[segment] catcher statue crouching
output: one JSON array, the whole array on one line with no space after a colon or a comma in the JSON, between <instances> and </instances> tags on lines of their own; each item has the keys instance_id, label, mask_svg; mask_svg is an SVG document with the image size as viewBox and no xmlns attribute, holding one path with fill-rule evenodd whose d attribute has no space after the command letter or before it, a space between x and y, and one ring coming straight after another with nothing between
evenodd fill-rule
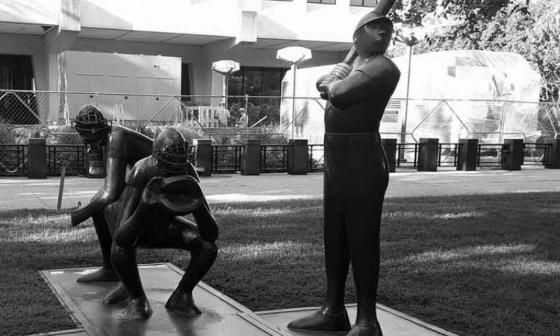
<instances>
[{"instance_id":1,"label":"catcher statue crouching","mask_svg":"<svg viewBox=\"0 0 560 336\"><path fill-rule=\"evenodd\" d=\"M129 180L119 200L107 206L104 211L113 239L111 250L111 259L115 271L121 281L118 287L105 297L104 303L111 304L128 300L125 317L129 319L147 319L152 312L141 283L136 262L136 248L173 248L189 250L192 256L184 275L176 289L166 303L166 308L182 315L193 316L200 314L200 310L196 307L192 295L193 289L214 263L217 253L215 242L218 236L218 228L200 187L198 176L186 158L188 144L175 128L166 128L155 138L152 155L137 162L132 169ZM196 224L181 216L193 213Z\"/></svg>"}]
</instances>

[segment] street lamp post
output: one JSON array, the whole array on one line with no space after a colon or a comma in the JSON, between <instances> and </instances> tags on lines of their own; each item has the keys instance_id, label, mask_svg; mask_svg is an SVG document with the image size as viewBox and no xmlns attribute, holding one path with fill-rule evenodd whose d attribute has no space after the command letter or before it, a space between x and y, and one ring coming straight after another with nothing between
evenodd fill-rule
<instances>
[{"instance_id":1,"label":"street lamp post","mask_svg":"<svg viewBox=\"0 0 560 336\"><path fill-rule=\"evenodd\" d=\"M292 107L291 139L295 138L294 137L294 131L296 116L295 102L296 90L296 76L297 66L307 60L312 59L312 54L310 49L302 47L296 46L289 47L283 48L277 51L277 58L290 63L293 74Z\"/></svg>"},{"instance_id":2,"label":"street lamp post","mask_svg":"<svg viewBox=\"0 0 560 336\"><path fill-rule=\"evenodd\" d=\"M213 62L212 66L212 70L223 75L223 86L224 106L227 110L228 106L227 98L228 94L228 78L230 74L239 70L240 68L240 64L232 60L221 60L219 61Z\"/></svg>"},{"instance_id":3,"label":"street lamp post","mask_svg":"<svg viewBox=\"0 0 560 336\"><path fill-rule=\"evenodd\" d=\"M401 132L400 143L403 144L406 142L407 124L409 105L410 86L412 58L413 52L413 47L420 42L415 36L413 31L411 27L404 27L399 30L395 38L395 40L404 44L408 47L408 69L406 89L405 109L403 117L401 119ZM399 159L404 159L404 149L399 152Z\"/></svg>"}]
</instances>

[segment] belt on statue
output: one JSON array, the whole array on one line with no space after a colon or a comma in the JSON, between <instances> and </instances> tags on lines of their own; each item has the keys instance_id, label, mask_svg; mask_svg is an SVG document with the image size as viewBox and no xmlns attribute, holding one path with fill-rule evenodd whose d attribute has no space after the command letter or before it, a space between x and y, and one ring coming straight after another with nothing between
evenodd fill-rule
<instances>
[{"instance_id":1,"label":"belt on statue","mask_svg":"<svg viewBox=\"0 0 560 336\"><path fill-rule=\"evenodd\" d=\"M357 133L359 132L347 133L330 132L326 132L325 135L328 136L380 136L380 134L379 133L371 132L365 132Z\"/></svg>"}]
</instances>

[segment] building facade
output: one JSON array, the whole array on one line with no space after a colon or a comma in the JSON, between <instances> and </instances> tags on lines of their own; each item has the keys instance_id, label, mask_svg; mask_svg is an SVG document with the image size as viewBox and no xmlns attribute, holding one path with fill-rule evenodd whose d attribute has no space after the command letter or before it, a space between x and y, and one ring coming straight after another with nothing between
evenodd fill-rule
<instances>
[{"instance_id":1,"label":"building facade","mask_svg":"<svg viewBox=\"0 0 560 336\"><path fill-rule=\"evenodd\" d=\"M239 62L242 68L241 76L260 76L269 82L278 80L279 89L282 73L290 66L283 61L276 59L276 51L282 47L298 45L312 49L313 58L301 66L313 66L336 63L341 60L351 45L353 29L358 19L373 8L378 0L107 0L0 0L0 89L51 91L112 92L147 94L218 95L223 94L223 76L211 70L212 63L217 60L230 59ZM236 94L269 94L276 91L255 92L255 85L246 85L247 89L236 87ZM60 107L41 113L50 121L62 119Z\"/></svg>"}]
</instances>

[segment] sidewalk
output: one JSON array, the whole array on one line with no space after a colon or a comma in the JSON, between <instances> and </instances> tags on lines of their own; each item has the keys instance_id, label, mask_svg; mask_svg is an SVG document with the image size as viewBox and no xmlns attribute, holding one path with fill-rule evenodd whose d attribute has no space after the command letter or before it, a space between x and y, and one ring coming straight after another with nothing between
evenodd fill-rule
<instances>
[{"instance_id":1,"label":"sidewalk","mask_svg":"<svg viewBox=\"0 0 560 336\"><path fill-rule=\"evenodd\" d=\"M403 171L391 174L386 198L485 194L504 193L545 192L560 191L560 171L541 168L530 168L519 171L481 170L472 172L452 171L429 172ZM242 176L238 174L218 174L202 178L202 185L209 202L236 202L320 198L323 190L323 173L314 173L306 175L291 175L280 173L278 174L262 174L258 176ZM25 178L0 178L0 211L30 208L56 209L60 178L49 178L45 180L32 180ZM78 177L67 177L65 183L62 208L76 207L79 201L84 206L103 184L103 180Z\"/></svg>"}]
</instances>

